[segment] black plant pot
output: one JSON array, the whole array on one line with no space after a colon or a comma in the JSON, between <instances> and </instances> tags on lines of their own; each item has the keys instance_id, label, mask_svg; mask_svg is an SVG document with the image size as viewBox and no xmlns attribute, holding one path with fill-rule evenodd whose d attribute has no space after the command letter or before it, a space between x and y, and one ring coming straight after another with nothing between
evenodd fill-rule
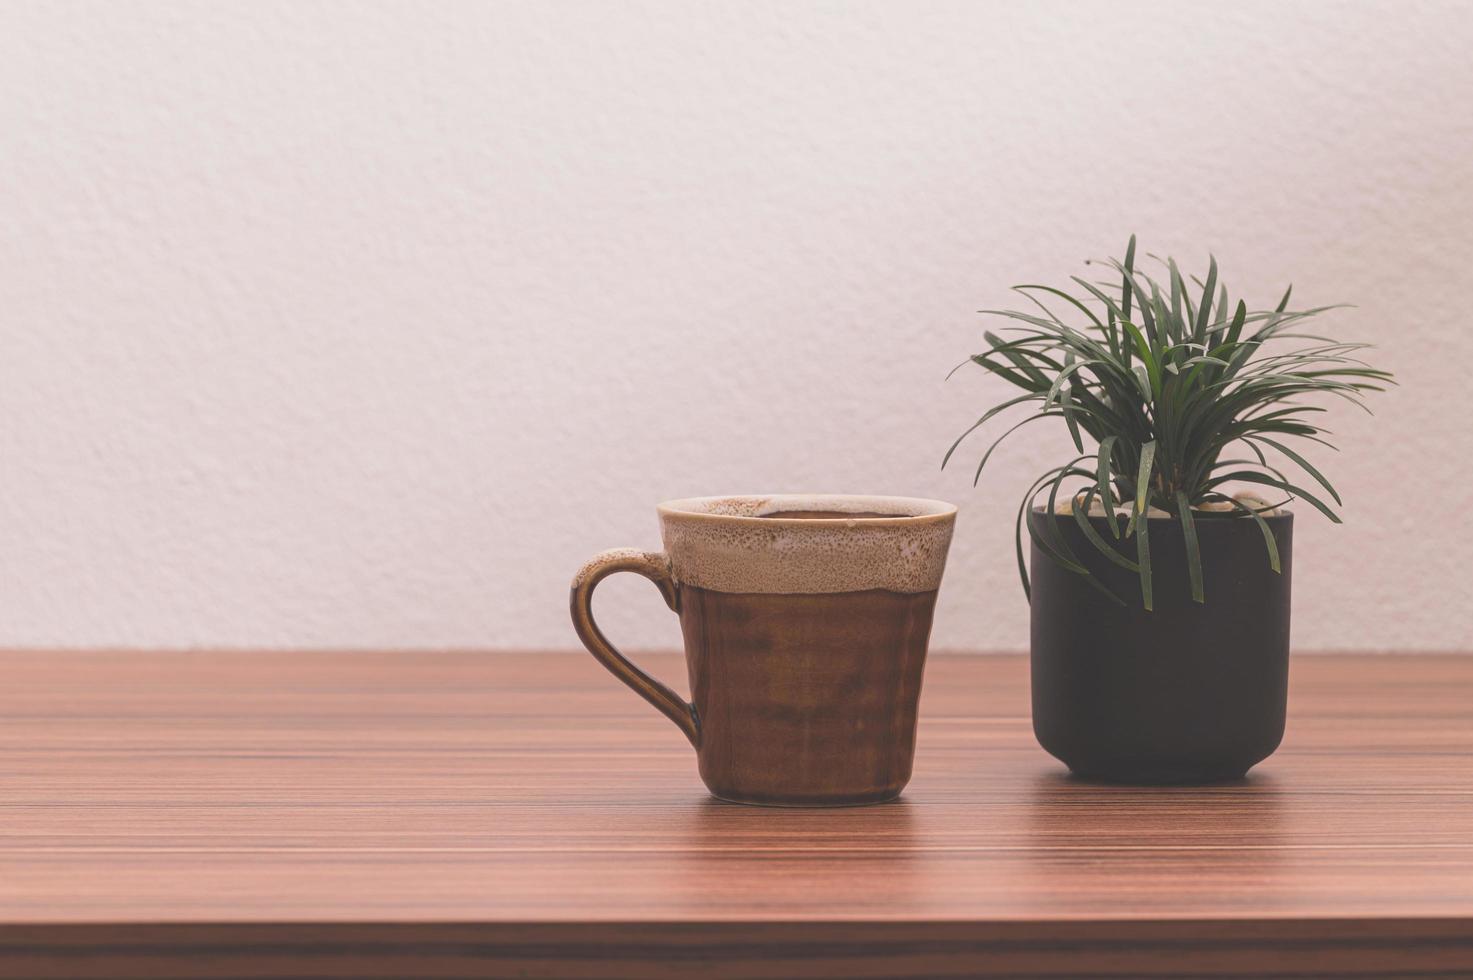
<instances>
[{"instance_id":1,"label":"black plant pot","mask_svg":"<svg viewBox=\"0 0 1473 980\"><path fill-rule=\"evenodd\" d=\"M1118 606L1032 544L1031 659L1034 730L1039 743L1080 777L1127 783L1204 783L1237 779L1277 749L1284 731L1289 653L1292 514L1264 518L1276 539L1282 571L1273 572L1261 528L1252 519L1201 515L1194 522L1200 546L1206 604L1192 601L1183 531L1176 519L1152 518L1149 527L1155 611L1144 610L1137 575L1110 562L1091 545L1071 516L1059 516L1057 528L1080 562L1127 604ZM1102 537L1114 544L1104 517L1089 518ZM1133 561L1136 540L1122 538L1118 550ZM1040 532L1048 517L1035 510L1029 518Z\"/></svg>"}]
</instances>

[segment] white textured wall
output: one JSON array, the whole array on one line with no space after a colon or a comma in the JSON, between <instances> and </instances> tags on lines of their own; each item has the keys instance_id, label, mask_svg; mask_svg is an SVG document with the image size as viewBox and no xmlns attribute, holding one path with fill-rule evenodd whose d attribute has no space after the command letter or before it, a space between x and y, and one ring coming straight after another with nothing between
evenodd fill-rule
<instances>
[{"instance_id":1,"label":"white textured wall","mask_svg":"<svg viewBox=\"0 0 1473 980\"><path fill-rule=\"evenodd\" d=\"M1379 358L1406 382L1370 420L1347 409L1334 422L1345 451L1325 464L1348 500L1344 528L1305 515L1298 530L1296 640L1301 649L1470 647L1472 520L1434 512L1471 505L1467 381L1473 357L1473 20L1464 4L1385 3L765 4L5 3L0 34L0 644L567 647L566 581L586 554L609 545L656 545L653 502L674 495L753 490L873 491L941 496L964 505L935 639L943 647L1023 648L1027 612L1012 569L1011 514L1026 477L1066 450L1063 434L1041 432L1003 452L980 490L936 465L951 437L1004 389L971 373L940 379L978 343L977 308L1006 302L1009 283L1059 279L1139 231L1145 246L1200 263L1214 248L1229 281L1268 301L1292 275L1304 301L1355 301L1336 329L1386 346ZM632 646L674 645L678 634L653 589L611 582L601 606L609 631Z\"/></svg>"}]
</instances>

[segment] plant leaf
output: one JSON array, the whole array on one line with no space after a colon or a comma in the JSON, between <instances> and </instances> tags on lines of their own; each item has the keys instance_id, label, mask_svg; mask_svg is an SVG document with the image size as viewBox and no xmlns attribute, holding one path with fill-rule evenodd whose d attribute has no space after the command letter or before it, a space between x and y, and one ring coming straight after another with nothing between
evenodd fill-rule
<instances>
[{"instance_id":1,"label":"plant leaf","mask_svg":"<svg viewBox=\"0 0 1473 980\"><path fill-rule=\"evenodd\" d=\"M1199 544L1190 505L1186 495L1183 491L1178 490L1176 495L1179 517L1183 530L1187 555L1189 576L1193 601L1204 604L1203 575Z\"/></svg>"},{"instance_id":2,"label":"plant leaf","mask_svg":"<svg viewBox=\"0 0 1473 980\"><path fill-rule=\"evenodd\" d=\"M1290 483L1254 471L1235 471L1224 475L1218 476L1207 482L1209 487L1233 480L1271 486L1291 494L1308 502L1319 510L1334 523L1342 523L1341 519L1330 507L1308 492Z\"/></svg>"},{"instance_id":3,"label":"plant leaf","mask_svg":"<svg viewBox=\"0 0 1473 980\"><path fill-rule=\"evenodd\" d=\"M1140 597L1145 604L1147 612L1153 607L1150 595L1150 550L1149 531L1150 519L1145 514L1150 505L1150 471L1156 460L1156 443L1153 439L1140 449L1140 470L1136 474L1136 505L1130 508L1130 528L1136 532L1136 560L1140 567Z\"/></svg>"},{"instance_id":4,"label":"plant leaf","mask_svg":"<svg viewBox=\"0 0 1473 980\"><path fill-rule=\"evenodd\" d=\"M1197 320L1193 332L1194 340L1200 343L1205 340L1208 320L1217 278L1217 264L1214 256L1210 256L1210 266L1197 316Z\"/></svg>"},{"instance_id":5,"label":"plant leaf","mask_svg":"<svg viewBox=\"0 0 1473 980\"><path fill-rule=\"evenodd\" d=\"M1148 534L1149 519L1142 515L1136 526L1138 571L1144 608L1148 611L1153 611L1153 589Z\"/></svg>"},{"instance_id":6,"label":"plant leaf","mask_svg":"<svg viewBox=\"0 0 1473 980\"><path fill-rule=\"evenodd\" d=\"M1239 510L1245 513L1257 522L1264 536L1269 556L1271 569L1276 573L1281 573L1281 565L1276 540L1269 525L1258 512L1229 496L1219 495L1220 499L1226 500Z\"/></svg>"},{"instance_id":7,"label":"plant leaf","mask_svg":"<svg viewBox=\"0 0 1473 980\"><path fill-rule=\"evenodd\" d=\"M1035 400L1039 397L1031 392L1008 400L989 409L954 442L945 454L941 466L943 470L952 456L965 438L990 419L1008 408L1029 400Z\"/></svg>"},{"instance_id":8,"label":"plant leaf","mask_svg":"<svg viewBox=\"0 0 1473 980\"><path fill-rule=\"evenodd\" d=\"M1121 305L1122 319L1129 319L1131 312L1132 291L1131 286L1131 271L1133 267L1136 245L1136 236L1132 234L1129 240L1123 264L1124 270L1124 280L1122 286L1122 301Z\"/></svg>"},{"instance_id":9,"label":"plant leaf","mask_svg":"<svg viewBox=\"0 0 1473 980\"><path fill-rule=\"evenodd\" d=\"M1261 442L1277 450L1299 466L1320 484L1329 493L1336 504L1343 506L1343 502L1334 488L1324 476L1303 457L1283 444L1262 436L1248 436L1250 440Z\"/></svg>"},{"instance_id":10,"label":"plant leaf","mask_svg":"<svg viewBox=\"0 0 1473 980\"><path fill-rule=\"evenodd\" d=\"M1151 476L1157 444L1154 440L1142 446L1137 477L1135 505L1133 509L1135 514L1143 516L1149 505L1149 483Z\"/></svg>"},{"instance_id":11,"label":"plant leaf","mask_svg":"<svg viewBox=\"0 0 1473 980\"><path fill-rule=\"evenodd\" d=\"M974 486L980 480L980 476L987 462L1000 443L1019 428L1031 422L1048 417L1058 417L1062 414L1058 412L1042 412L1030 416L1015 424L1007 430L996 440L992 444L983 456L974 475Z\"/></svg>"},{"instance_id":12,"label":"plant leaf","mask_svg":"<svg viewBox=\"0 0 1473 980\"><path fill-rule=\"evenodd\" d=\"M1117 516L1114 511L1110 477L1112 450L1119 437L1111 434L1100 442L1097 459L1097 488L1103 505L1106 511L1106 522L1114 538L1118 540L1120 536Z\"/></svg>"},{"instance_id":13,"label":"plant leaf","mask_svg":"<svg viewBox=\"0 0 1473 980\"><path fill-rule=\"evenodd\" d=\"M1073 510L1074 519L1087 540L1106 558L1116 564L1132 572L1139 572L1138 563L1129 560L1113 547L1095 530L1087 512L1096 492L1095 488L1090 488L1086 493L1082 510L1076 506Z\"/></svg>"}]
</instances>

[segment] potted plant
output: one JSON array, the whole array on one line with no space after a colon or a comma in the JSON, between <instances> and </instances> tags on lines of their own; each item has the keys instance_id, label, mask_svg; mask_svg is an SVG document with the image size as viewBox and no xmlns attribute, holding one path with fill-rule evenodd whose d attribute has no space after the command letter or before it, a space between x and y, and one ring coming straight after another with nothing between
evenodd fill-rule
<instances>
[{"instance_id":1,"label":"potted plant","mask_svg":"<svg viewBox=\"0 0 1473 980\"><path fill-rule=\"evenodd\" d=\"M1296 497L1338 523L1339 494L1301 452L1328 443L1319 419L1333 396L1361 406L1365 392L1382 390L1392 377L1357 358L1364 344L1340 343L1304 329L1307 321L1333 307L1291 310L1289 290L1272 310L1251 311L1219 284L1215 258L1203 280L1184 278L1173 259L1160 260L1157 276L1139 268L1133 236L1122 260L1111 260L1108 284L1076 276L1067 289L1025 284L1014 288L1033 303L1033 310L984 311L1013 321L997 333L984 333L989 348L970 360L1023 392L989 409L947 452L943 468L964 438L1010 407L1031 406L1032 412L1003 432L981 457L974 484L1001 439L1038 418L1060 418L1075 452L1032 482L1018 510L1015 532L1019 573L1031 606L1031 663L1034 730L1041 745L1081 776L1121 782L1204 782L1239 778L1278 747L1284 728L1289 644L1293 516L1283 505Z\"/></svg>"}]
</instances>

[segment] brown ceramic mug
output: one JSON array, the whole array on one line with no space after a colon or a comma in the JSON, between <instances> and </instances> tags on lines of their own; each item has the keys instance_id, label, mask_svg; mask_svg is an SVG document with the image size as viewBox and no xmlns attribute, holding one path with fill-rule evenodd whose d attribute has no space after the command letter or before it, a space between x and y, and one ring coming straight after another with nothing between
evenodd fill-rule
<instances>
[{"instance_id":1,"label":"brown ceramic mug","mask_svg":"<svg viewBox=\"0 0 1473 980\"><path fill-rule=\"evenodd\" d=\"M816 495L694 497L658 506L664 552L621 549L603 552L578 571L571 588L571 616L580 639L605 667L677 724L696 748L701 777L714 796L736 802L779 805L849 805L885 801L898 796L911 775L919 693L935 603L957 510L941 501L895 497ZM610 644L591 617L590 600L597 582L617 571L633 571L653 580L681 621L692 699L690 704L629 661Z\"/></svg>"}]
</instances>

